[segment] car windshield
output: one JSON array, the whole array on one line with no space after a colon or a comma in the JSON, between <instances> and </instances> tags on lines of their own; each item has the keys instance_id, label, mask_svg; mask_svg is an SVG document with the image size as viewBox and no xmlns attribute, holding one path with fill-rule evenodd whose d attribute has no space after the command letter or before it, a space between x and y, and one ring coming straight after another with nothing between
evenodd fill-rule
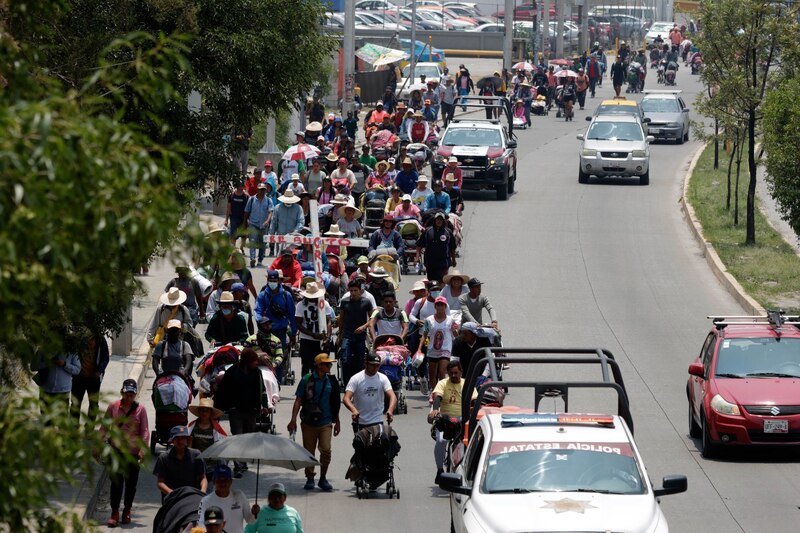
<instances>
[{"instance_id":1,"label":"car windshield","mask_svg":"<svg viewBox=\"0 0 800 533\"><path fill-rule=\"evenodd\" d=\"M518 442L509 443L493 442L490 448L481 490L486 493L556 492L561 491L624 494L643 494L646 489L631 447L628 443L582 443Z\"/></svg>"},{"instance_id":2,"label":"car windshield","mask_svg":"<svg viewBox=\"0 0 800 533\"><path fill-rule=\"evenodd\" d=\"M651 33L661 33L668 34L670 29L674 26L671 24L653 24L648 31ZM662 35L663 38L666 35Z\"/></svg>"},{"instance_id":3,"label":"car windshield","mask_svg":"<svg viewBox=\"0 0 800 533\"><path fill-rule=\"evenodd\" d=\"M677 101L675 99L661 98L651 98L649 99L645 98L640 103L642 110L646 113L648 112L653 113L676 113L680 111Z\"/></svg>"},{"instance_id":4,"label":"car windshield","mask_svg":"<svg viewBox=\"0 0 800 533\"><path fill-rule=\"evenodd\" d=\"M768 338L724 339L718 353L715 374L721 377L800 377L800 339L792 338Z\"/></svg>"},{"instance_id":5,"label":"car windshield","mask_svg":"<svg viewBox=\"0 0 800 533\"><path fill-rule=\"evenodd\" d=\"M499 131L494 129L478 128L452 128L447 131L441 144L449 146L477 146L502 147L502 139Z\"/></svg>"},{"instance_id":6,"label":"car windshield","mask_svg":"<svg viewBox=\"0 0 800 533\"><path fill-rule=\"evenodd\" d=\"M609 115L613 114L618 115L626 115L639 116L639 108L634 105L601 105L597 109L595 115Z\"/></svg>"},{"instance_id":7,"label":"car windshield","mask_svg":"<svg viewBox=\"0 0 800 533\"><path fill-rule=\"evenodd\" d=\"M414 72L417 79L422 75L425 75L427 79L432 79L438 81L440 76L437 67L432 65L417 65ZM407 78L410 74L410 65L407 65L402 72L403 78Z\"/></svg>"},{"instance_id":8,"label":"car windshield","mask_svg":"<svg viewBox=\"0 0 800 533\"><path fill-rule=\"evenodd\" d=\"M586 138L590 140L607 140L630 141L639 141L643 140L643 133L641 128L638 123L628 122L594 122L590 127Z\"/></svg>"}]
</instances>

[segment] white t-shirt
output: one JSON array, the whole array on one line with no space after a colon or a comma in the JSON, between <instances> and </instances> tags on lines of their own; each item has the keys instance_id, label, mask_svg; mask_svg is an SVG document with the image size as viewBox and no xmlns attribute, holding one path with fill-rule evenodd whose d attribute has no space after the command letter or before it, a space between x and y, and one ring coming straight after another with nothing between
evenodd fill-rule
<instances>
[{"instance_id":1,"label":"white t-shirt","mask_svg":"<svg viewBox=\"0 0 800 533\"><path fill-rule=\"evenodd\" d=\"M427 353L428 359L439 359L443 357L449 357L452 352L454 319L448 314L443 322L438 322L432 314L425 321L424 331L428 334L429 340Z\"/></svg>"},{"instance_id":2,"label":"white t-shirt","mask_svg":"<svg viewBox=\"0 0 800 533\"><path fill-rule=\"evenodd\" d=\"M418 320L422 320L423 321L434 314L435 310L435 303L427 298L425 298L417 301L413 306L411 314L410 321L414 323ZM445 311L450 314L449 303Z\"/></svg>"},{"instance_id":3,"label":"white t-shirt","mask_svg":"<svg viewBox=\"0 0 800 533\"><path fill-rule=\"evenodd\" d=\"M304 299L297 304L295 316L297 320L298 325L302 324L303 327L315 333L320 333L319 328L319 311L318 300L313 300L309 302ZM332 307L326 302L325 305L325 312L328 317L335 318ZM299 331L299 338L306 340L319 340Z\"/></svg>"},{"instance_id":4,"label":"white t-shirt","mask_svg":"<svg viewBox=\"0 0 800 533\"><path fill-rule=\"evenodd\" d=\"M440 296L447 298L449 308L450 306L449 313L459 325L462 320L461 304L459 298L468 292L468 289L462 285L461 292L458 296L453 295L451 289L450 285L446 285L441 291Z\"/></svg>"},{"instance_id":5,"label":"white t-shirt","mask_svg":"<svg viewBox=\"0 0 800 533\"><path fill-rule=\"evenodd\" d=\"M395 307L394 312L391 316L387 314L383 307L379 307L373 311L371 318L377 318L375 328L378 335L390 334L402 336L403 324L408 322L408 319L404 310Z\"/></svg>"},{"instance_id":6,"label":"white t-shirt","mask_svg":"<svg viewBox=\"0 0 800 533\"><path fill-rule=\"evenodd\" d=\"M377 307L375 298L370 292L366 291L362 291L362 297L368 300L372 305L372 311ZM346 292L340 300L340 309L344 303L349 301L351 297L349 292Z\"/></svg>"},{"instance_id":7,"label":"white t-shirt","mask_svg":"<svg viewBox=\"0 0 800 533\"><path fill-rule=\"evenodd\" d=\"M221 509L225 520L225 531L228 533L244 533L243 520L250 524L254 523L256 519L251 513L251 506L243 492L232 488L227 498L223 498L212 492L201 499L199 510L199 526L205 526L204 521L205 508L216 506Z\"/></svg>"},{"instance_id":8,"label":"white t-shirt","mask_svg":"<svg viewBox=\"0 0 800 533\"><path fill-rule=\"evenodd\" d=\"M383 374L379 372L372 376L368 376L364 370L362 370L350 378L346 390L353 393L353 403L359 413L359 417L358 424L365 425L379 423L383 421L385 392L391 390L391 384L388 378Z\"/></svg>"}]
</instances>

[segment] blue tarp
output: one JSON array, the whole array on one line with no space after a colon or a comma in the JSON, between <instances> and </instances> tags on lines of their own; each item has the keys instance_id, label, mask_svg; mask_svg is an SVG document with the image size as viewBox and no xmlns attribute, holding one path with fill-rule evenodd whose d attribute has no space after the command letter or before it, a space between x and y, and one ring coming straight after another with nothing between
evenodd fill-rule
<instances>
[{"instance_id":1,"label":"blue tarp","mask_svg":"<svg viewBox=\"0 0 800 533\"><path fill-rule=\"evenodd\" d=\"M445 63L446 59L444 50L433 47L428 47L426 42L416 41L416 45L414 49L414 55L417 59L418 62L428 62ZM401 49L411 54L411 39L400 39Z\"/></svg>"}]
</instances>

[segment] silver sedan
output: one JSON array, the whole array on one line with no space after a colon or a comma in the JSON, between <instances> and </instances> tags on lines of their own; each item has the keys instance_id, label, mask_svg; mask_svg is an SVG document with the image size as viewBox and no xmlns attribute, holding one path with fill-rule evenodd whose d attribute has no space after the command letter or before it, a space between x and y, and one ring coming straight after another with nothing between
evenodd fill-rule
<instances>
[{"instance_id":1,"label":"silver sedan","mask_svg":"<svg viewBox=\"0 0 800 533\"><path fill-rule=\"evenodd\" d=\"M689 109L681 97L679 91L645 91L645 95L640 104L645 117L650 119L648 134L653 135L656 139L673 140L679 145L689 140L690 128L690 122Z\"/></svg>"}]
</instances>

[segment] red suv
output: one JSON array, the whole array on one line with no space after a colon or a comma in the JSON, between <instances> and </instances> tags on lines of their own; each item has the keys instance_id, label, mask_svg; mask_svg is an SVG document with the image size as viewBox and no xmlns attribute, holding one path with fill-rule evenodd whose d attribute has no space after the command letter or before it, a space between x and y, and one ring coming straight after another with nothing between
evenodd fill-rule
<instances>
[{"instance_id":1,"label":"red suv","mask_svg":"<svg viewBox=\"0 0 800 533\"><path fill-rule=\"evenodd\" d=\"M800 445L800 316L786 316L781 311L770 311L767 316L749 317L712 317L713 327L706 339L699 354L688 370L690 375L687 385L689 434L692 438L702 438L701 453L705 458L714 457L722 445Z\"/></svg>"}]
</instances>

